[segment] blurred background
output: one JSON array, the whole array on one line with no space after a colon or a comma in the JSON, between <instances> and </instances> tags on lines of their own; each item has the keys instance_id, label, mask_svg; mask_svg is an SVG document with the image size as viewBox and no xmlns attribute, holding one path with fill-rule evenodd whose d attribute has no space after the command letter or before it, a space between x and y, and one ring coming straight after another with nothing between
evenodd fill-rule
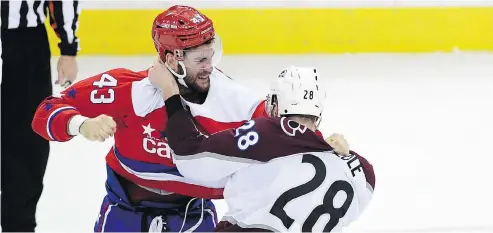
<instances>
[{"instance_id":1,"label":"blurred background","mask_svg":"<svg viewBox=\"0 0 493 233\"><path fill-rule=\"evenodd\" d=\"M336 132L344 134L353 149L373 163L376 174L376 186L374 200L358 221L349 227L347 231L380 232L493 232L493 173L492 169L493 107L493 1L426 1L420 0L368 1L299 1L279 0L257 1L250 0L208 1L82 1L79 28L80 48L78 81L117 66L141 71L152 64L155 54L151 38L151 23L157 14L173 4L183 4L197 7L213 20L223 44L224 56L218 67L234 79L251 88L255 94L265 95L268 87L267 80L276 76L284 67L292 65L315 66L320 72L329 95L325 107L321 130L326 135ZM92 231L104 193L105 167L104 158L113 141L98 144L78 137L67 143L53 143L45 179L45 189L40 201L37 214L40 232ZM56 67L58 38L48 29L53 53L52 67ZM219 214L225 213L226 207L222 201L217 201ZM56 68L52 75L56 79ZM55 86L55 92L62 90Z\"/></svg>"}]
</instances>

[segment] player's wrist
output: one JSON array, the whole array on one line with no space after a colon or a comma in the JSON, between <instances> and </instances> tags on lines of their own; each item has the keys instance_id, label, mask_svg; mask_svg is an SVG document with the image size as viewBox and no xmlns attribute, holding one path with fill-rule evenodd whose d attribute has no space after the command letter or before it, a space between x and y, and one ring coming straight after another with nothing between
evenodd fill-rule
<instances>
[{"instance_id":1,"label":"player's wrist","mask_svg":"<svg viewBox=\"0 0 493 233\"><path fill-rule=\"evenodd\" d=\"M173 86L169 88L171 89L165 88L160 88L162 97L166 101L173 96L178 95L179 95L179 90L177 86L175 87Z\"/></svg>"},{"instance_id":2,"label":"player's wrist","mask_svg":"<svg viewBox=\"0 0 493 233\"><path fill-rule=\"evenodd\" d=\"M82 125L88 118L81 115L75 115L69 120L68 127L68 134L72 136L77 136L79 133L80 135L80 128Z\"/></svg>"},{"instance_id":3,"label":"player's wrist","mask_svg":"<svg viewBox=\"0 0 493 233\"><path fill-rule=\"evenodd\" d=\"M172 96L165 100L165 105L168 117L169 118L174 114L179 111L184 109L182 104L180 95L176 94Z\"/></svg>"}]
</instances>

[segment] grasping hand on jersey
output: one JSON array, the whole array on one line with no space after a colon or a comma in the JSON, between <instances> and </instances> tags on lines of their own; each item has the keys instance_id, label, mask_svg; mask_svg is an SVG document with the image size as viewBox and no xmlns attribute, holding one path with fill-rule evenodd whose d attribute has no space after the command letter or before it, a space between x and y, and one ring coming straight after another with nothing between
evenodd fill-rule
<instances>
[{"instance_id":1,"label":"grasping hand on jersey","mask_svg":"<svg viewBox=\"0 0 493 233\"><path fill-rule=\"evenodd\" d=\"M346 156L350 156L349 147L347 140L341 135L336 133L334 134L333 134L329 137L325 139L328 144L332 147L337 154Z\"/></svg>"},{"instance_id":2,"label":"grasping hand on jersey","mask_svg":"<svg viewBox=\"0 0 493 233\"><path fill-rule=\"evenodd\" d=\"M116 123L112 117L103 114L94 118L90 118L84 121L80 127L79 131L85 138L91 141L96 141L104 142L108 138L113 135L116 131Z\"/></svg>"},{"instance_id":3,"label":"grasping hand on jersey","mask_svg":"<svg viewBox=\"0 0 493 233\"><path fill-rule=\"evenodd\" d=\"M154 61L154 65L148 71L148 77L152 84L154 85L162 91L162 95L165 100L174 95L179 94L179 89L175 79L171 72L168 69L161 60L158 58Z\"/></svg>"}]
</instances>

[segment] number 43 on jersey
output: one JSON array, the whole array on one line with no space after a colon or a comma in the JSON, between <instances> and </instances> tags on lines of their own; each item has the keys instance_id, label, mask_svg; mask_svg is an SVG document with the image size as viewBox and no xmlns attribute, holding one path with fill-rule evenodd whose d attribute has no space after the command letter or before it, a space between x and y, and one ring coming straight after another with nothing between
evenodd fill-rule
<instances>
[{"instance_id":1,"label":"number 43 on jersey","mask_svg":"<svg viewBox=\"0 0 493 233\"><path fill-rule=\"evenodd\" d=\"M116 79L110 75L106 74L103 74L100 79L101 80L93 82L93 86L95 86L99 88L92 91L91 91L90 95L90 99L92 103L97 104L106 104L113 103L115 99L115 93L113 89L111 88L105 88L108 87L116 87L117 85L117 79Z\"/></svg>"}]
</instances>

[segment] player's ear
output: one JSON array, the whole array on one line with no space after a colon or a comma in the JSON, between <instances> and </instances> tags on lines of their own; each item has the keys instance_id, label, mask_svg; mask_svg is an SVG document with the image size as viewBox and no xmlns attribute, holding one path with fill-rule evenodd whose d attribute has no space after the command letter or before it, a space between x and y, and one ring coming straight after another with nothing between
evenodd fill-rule
<instances>
[{"instance_id":1,"label":"player's ear","mask_svg":"<svg viewBox=\"0 0 493 233\"><path fill-rule=\"evenodd\" d=\"M168 66L176 72L178 71L178 61L177 61L172 53L166 53L166 62Z\"/></svg>"},{"instance_id":2,"label":"player's ear","mask_svg":"<svg viewBox=\"0 0 493 233\"><path fill-rule=\"evenodd\" d=\"M279 116L278 103L278 97L277 95L273 95L272 98L272 113L271 113L273 117L275 117Z\"/></svg>"},{"instance_id":3,"label":"player's ear","mask_svg":"<svg viewBox=\"0 0 493 233\"><path fill-rule=\"evenodd\" d=\"M278 115L278 106L276 102L275 102L271 105L273 106L270 114L271 117L277 117Z\"/></svg>"}]
</instances>

